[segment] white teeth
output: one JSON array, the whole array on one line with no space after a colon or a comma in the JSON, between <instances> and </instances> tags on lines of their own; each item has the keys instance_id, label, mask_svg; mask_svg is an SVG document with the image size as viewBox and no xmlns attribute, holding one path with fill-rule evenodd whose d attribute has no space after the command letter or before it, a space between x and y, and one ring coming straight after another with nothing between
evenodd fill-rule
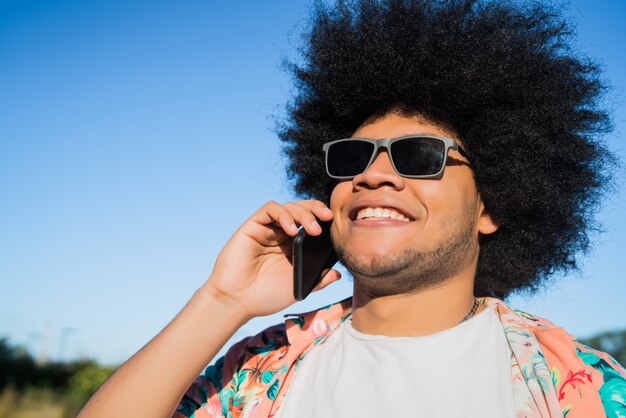
<instances>
[{"instance_id":1,"label":"white teeth","mask_svg":"<svg viewBox=\"0 0 626 418\"><path fill-rule=\"evenodd\" d=\"M364 208L359 211L356 216L356 219L376 218L382 219L387 218L408 222L409 218L398 212L392 209L378 207L374 208L368 207L369 208Z\"/></svg>"}]
</instances>

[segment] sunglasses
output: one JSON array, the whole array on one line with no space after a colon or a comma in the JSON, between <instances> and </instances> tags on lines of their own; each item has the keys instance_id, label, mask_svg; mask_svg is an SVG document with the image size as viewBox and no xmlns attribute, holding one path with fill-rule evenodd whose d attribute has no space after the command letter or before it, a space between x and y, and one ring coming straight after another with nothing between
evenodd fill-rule
<instances>
[{"instance_id":1,"label":"sunglasses","mask_svg":"<svg viewBox=\"0 0 626 418\"><path fill-rule=\"evenodd\" d=\"M327 174L332 178L339 179L351 179L363 172L370 166L375 159L380 148L385 148L388 152L391 163L394 169L400 176L410 178L431 178L438 177L443 171L447 161L448 150L452 148L468 159L468 155L454 139L425 135L415 135L389 139L376 139L354 138L340 139L323 144Z\"/></svg>"}]
</instances>

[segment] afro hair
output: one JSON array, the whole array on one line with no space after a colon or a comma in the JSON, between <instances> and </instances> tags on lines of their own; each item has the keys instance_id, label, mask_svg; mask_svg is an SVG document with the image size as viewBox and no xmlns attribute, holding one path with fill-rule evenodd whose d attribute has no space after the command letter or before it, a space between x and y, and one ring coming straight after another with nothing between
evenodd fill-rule
<instances>
[{"instance_id":1,"label":"afro hair","mask_svg":"<svg viewBox=\"0 0 626 418\"><path fill-rule=\"evenodd\" d=\"M476 185L487 210L500 228L495 234L482 236L474 294L504 297L517 290L535 291L550 274L577 269L576 255L589 247L589 231L594 228L593 214L611 179L609 173L616 159L605 147L602 134L611 131L611 122L601 100L606 89L597 64L574 50L572 43L573 29L553 7L538 3L464 0L363 0L341 1L329 6L319 1L314 8L310 29L306 32L301 61L288 65L295 79L296 95L287 110L287 118L278 130L288 159L288 172L299 195L327 201L337 181L326 177L322 143L351 135L365 121L392 111L421 116L454 132L469 153Z\"/></svg>"}]
</instances>

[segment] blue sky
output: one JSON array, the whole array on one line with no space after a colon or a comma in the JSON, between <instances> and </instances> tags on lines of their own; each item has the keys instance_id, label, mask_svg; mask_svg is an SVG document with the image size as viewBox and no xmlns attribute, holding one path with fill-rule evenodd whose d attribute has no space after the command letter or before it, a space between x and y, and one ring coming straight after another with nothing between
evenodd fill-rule
<instances>
[{"instance_id":1,"label":"blue sky","mask_svg":"<svg viewBox=\"0 0 626 418\"><path fill-rule=\"evenodd\" d=\"M167 324L208 276L218 251L239 224L267 200L287 201L294 199L285 178L279 143L272 129L291 90L290 78L280 68L281 59L294 55L299 33L294 28L308 18L306 1L173 2L157 1L0 1L0 335L56 360L89 356L106 363L119 363L131 355ZM626 186L620 171L616 189L597 217L607 232L593 235L594 250L584 259L582 273L560 278L535 297L514 296L510 301L518 307L547 317L579 337L626 326L623 250L626 246ZM578 23L579 47L600 60L614 89L609 99L617 127L608 144L624 159L626 68L625 27L626 3L619 1L579 1L570 2L569 13ZM345 279L287 311L307 310L349 296L352 283ZM251 321L233 337L241 338L281 319L281 314Z\"/></svg>"}]
</instances>

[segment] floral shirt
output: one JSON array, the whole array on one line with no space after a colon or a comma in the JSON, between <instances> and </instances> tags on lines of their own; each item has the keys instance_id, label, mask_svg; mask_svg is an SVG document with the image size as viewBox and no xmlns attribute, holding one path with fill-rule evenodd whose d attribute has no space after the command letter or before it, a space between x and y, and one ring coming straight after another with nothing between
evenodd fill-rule
<instances>
[{"instance_id":1,"label":"floral shirt","mask_svg":"<svg viewBox=\"0 0 626 418\"><path fill-rule=\"evenodd\" d=\"M565 417L569 418L626 417L626 371L609 355L584 346L562 329L546 320L512 308L496 298L485 298L480 301L498 314L510 347L513 393L517 417ZM351 315L351 298L316 311L291 317L282 324L271 327L253 337L248 337L231 347L225 356L209 367L188 389L174 415L175 418L189 417L200 418L210 417L247 418L273 417L280 408L299 365L311 349L320 344Z\"/></svg>"}]
</instances>

